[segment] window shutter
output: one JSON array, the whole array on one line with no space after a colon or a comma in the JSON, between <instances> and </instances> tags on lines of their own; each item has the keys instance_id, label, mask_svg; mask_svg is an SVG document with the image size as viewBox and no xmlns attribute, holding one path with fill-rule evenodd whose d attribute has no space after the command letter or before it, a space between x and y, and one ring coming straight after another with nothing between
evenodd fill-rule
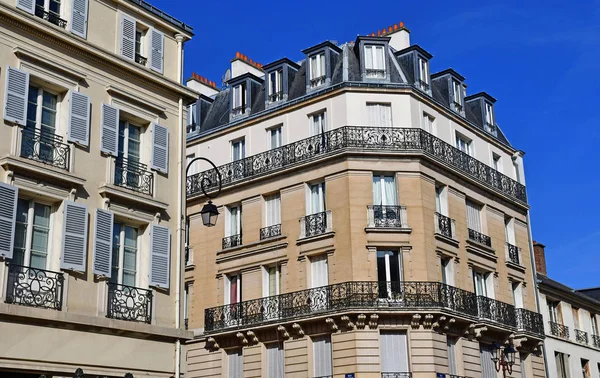
<instances>
[{"instance_id":1,"label":"window shutter","mask_svg":"<svg viewBox=\"0 0 600 378\"><path fill-rule=\"evenodd\" d=\"M26 121L28 91L29 85L29 73L17 69L12 67L7 67L6 73L7 73L6 77L4 115L4 119L21 125L25 125Z\"/></svg>"},{"instance_id":2,"label":"window shutter","mask_svg":"<svg viewBox=\"0 0 600 378\"><path fill-rule=\"evenodd\" d=\"M156 124L152 124L152 155L151 168L160 172L164 173L168 173L168 149L169 137L168 130L166 127Z\"/></svg>"},{"instance_id":3,"label":"window shutter","mask_svg":"<svg viewBox=\"0 0 600 378\"><path fill-rule=\"evenodd\" d=\"M121 56L134 61L135 55L135 43L136 21L122 14L121 19L121 33L120 50Z\"/></svg>"},{"instance_id":4,"label":"window shutter","mask_svg":"<svg viewBox=\"0 0 600 378\"><path fill-rule=\"evenodd\" d=\"M117 156L118 152L118 138L119 116L119 109L107 104L102 104L101 127L101 142L100 151L110 155Z\"/></svg>"},{"instance_id":5,"label":"window shutter","mask_svg":"<svg viewBox=\"0 0 600 378\"><path fill-rule=\"evenodd\" d=\"M150 285L165 288L169 288L169 274L170 246L170 230L165 227L152 224L151 227L151 243L150 247L151 253L151 262Z\"/></svg>"},{"instance_id":6,"label":"window shutter","mask_svg":"<svg viewBox=\"0 0 600 378\"><path fill-rule=\"evenodd\" d=\"M63 235L63 252L61 268L66 269L70 269L83 272L86 270L87 244L88 212L86 206L69 201L65 201L64 206Z\"/></svg>"},{"instance_id":7,"label":"window shutter","mask_svg":"<svg viewBox=\"0 0 600 378\"><path fill-rule=\"evenodd\" d=\"M481 206L469 200L466 200L467 214L467 222L468 228L481 233Z\"/></svg>"},{"instance_id":8,"label":"window shutter","mask_svg":"<svg viewBox=\"0 0 600 378\"><path fill-rule=\"evenodd\" d=\"M35 0L17 0L17 8L21 9L31 14L34 14L35 6Z\"/></svg>"},{"instance_id":9,"label":"window shutter","mask_svg":"<svg viewBox=\"0 0 600 378\"><path fill-rule=\"evenodd\" d=\"M11 259L13 255L15 228L16 212L18 197L18 189L17 187L6 184L0 182L0 256L2 256L6 259Z\"/></svg>"},{"instance_id":10,"label":"window shutter","mask_svg":"<svg viewBox=\"0 0 600 378\"><path fill-rule=\"evenodd\" d=\"M88 96L79 92L71 91L70 94L69 123L67 140L85 146L89 146L90 111L90 100Z\"/></svg>"},{"instance_id":11,"label":"window shutter","mask_svg":"<svg viewBox=\"0 0 600 378\"><path fill-rule=\"evenodd\" d=\"M114 213L100 209L96 209L96 214L94 228L94 254L93 273L95 274L102 275L111 278L112 258L113 226L114 220Z\"/></svg>"},{"instance_id":12,"label":"window shutter","mask_svg":"<svg viewBox=\"0 0 600 378\"><path fill-rule=\"evenodd\" d=\"M164 35L160 32L159 32L154 29L150 29L150 68L156 72L163 73L164 46Z\"/></svg>"},{"instance_id":13,"label":"window shutter","mask_svg":"<svg viewBox=\"0 0 600 378\"><path fill-rule=\"evenodd\" d=\"M70 28L72 33L86 39L87 34L88 0L73 0L72 3L71 21Z\"/></svg>"}]
</instances>

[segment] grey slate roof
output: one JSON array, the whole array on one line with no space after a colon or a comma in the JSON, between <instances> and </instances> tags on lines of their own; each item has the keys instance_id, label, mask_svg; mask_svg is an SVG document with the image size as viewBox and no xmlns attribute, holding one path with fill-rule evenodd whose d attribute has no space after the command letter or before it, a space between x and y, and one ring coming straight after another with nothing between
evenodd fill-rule
<instances>
[{"instance_id":1,"label":"grey slate roof","mask_svg":"<svg viewBox=\"0 0 600 378\"><path fill-rule=\"evenodd\" d=\"M192 27L173 17L159 9L147 2L143 0L127 0L130 2L137 5L153 14L175 26L183 30L184 31L193 35L193 27Z\"/></svg>"},{"instance_id":2,"label":"grey slate roof","mask_svg":"<svg viewBox=\"0 0 600 378\"><path fill-rule=\"evenodd\" d=\"M577 290L578 292L595 299L599 301L600 301L600 287L596 287L596 288L583 289Z\"/></svg>"},{"instance_id":3,"label":"grey slate roof","mask_svg":"<svg viewBox=\"0 0 600 378\"><path fill-rule=\"evenodd\" d=\"M547 286L554 289L574 296L583 301L589 302L592 305L596 306L600 306L600 299L573 289L538 272L536 275L539 284ZM593 289L591 290L596 290L600 295L600 288Z\"/></svg>"}]
</instances>

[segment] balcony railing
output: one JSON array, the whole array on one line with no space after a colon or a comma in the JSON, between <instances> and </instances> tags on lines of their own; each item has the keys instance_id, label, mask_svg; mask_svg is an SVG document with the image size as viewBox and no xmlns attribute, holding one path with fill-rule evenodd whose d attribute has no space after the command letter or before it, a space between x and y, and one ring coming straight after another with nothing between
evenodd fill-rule
<instances>
[{"instance_id":1,"label":"balcony railing","mask_svg":"<svg viewBox=\"0 0 600 378\"><path fill-rule=\"evenodd\" d=\"M316 236L322 234L327 233L332 231L332 214L331 209L323 212L308 215L299 219L300 225L300 239L307 237Z\"/></svg>"},{"instance_id":2,"label":"balcony railing","mask_svg":"<svg viewBox=\"0 0 600 378\"><path fill-rule=\"evenodd\" d=\"M408 228L406 209L406 206L380 205L367 205L368 227L381 228Z\"/></svg>"},{"instance_id":3,"label":"balcony railing","mask_svg":"<svg viewBox=\"0 0 600 378\"><path fill-rule=\"evenodd\" d=\"M491 237L488 236L475 230L469 228L468 231L468 236L469 240L473 241L491 248Z\"/></svg>"},{"instance_id":4,"label":"balcony railing","mask_svg":"<svg viewBox=\"0 0 600 378\"><path fill-rule=\"evenodd\" d=\"M455 220L436 212L435 215L435 232L446 237L456 240L456 236L455 232L456 228L455 224Z\"/></svg>"},{"instance_id":5,"label":"balcony railing","mask_svg":"<svg viewBox=\"0 0 600 378\"><path fill-rule=\"evenodd\" d=\"M422 80L418 80L420 88L424 91L429 91L430 87L430 85L426 82Z\"/></svg>"},{"instance_id":6,"label":"balcony railing","mask_svg":"<svg viewBox=\"0 0 600 378\"><path fill-rule=\"evenodd\" d=\"M463 108L461 104L457 102L454 102L452 103L456 112L460 112L459 113L463 111Z\"/></svg>"},{"instance_id":7,"label":"balcony railing","mask_svg":"<svg viewBox=\"0 0 600 378\"><path fill-rule=\"evenodd\" d=\"M600 348L600 336L598 335L591 335L592 343L593 346L597 348Z\"/></svg>"},{"instance_id":8,"label":"balcony railing","mask_svg":"<svg viewBox=\"0 0 600 378\"><path fill-rule=\"evenodd\" d=\"M67 21L63 19L60 18L57 14L50 12L45 11L44 7L36 6L35 11L35 15L51 23L64 29L67 25Z\"/></svg>"},{"instance_id":9,"label":"balcony railing","mask_svg":"<svg viewBox=\"0 0 600 378\"><path fill-rule=\"evenodd\" d=\"M283 91L279 91L269 95L269 101L271 102L275 102L283 100Z\"/></svg>"},{"instance_id":10,"label":"balcony railing","mask_svg":"<svg viewBox=\"0 0 600 378\"><path fill-rule=\"evenodd\" d=\"M513 305L483 296L477 296L479 318L492 321L498 323L508 326L515 327L517 326L515 307Z\"/></svg>"},{"instance_id":11,"label":"balcony railing","mask_svg":"<svg viewBox=\"0 0 600 378\"><path fill-rule=\"evenodd\" d=\"M310 87L312 88L325 84L326 80L326 76L324 75L311 79L310 80Z\"/></svg>"},{"instance_id":12,"label":"balcony railing","mask_svg":"<svg viewBox=\"0 0 600 378\"><path fill-rule=\"evenodd\" d=\"M232 116L237 116L241 115L245 113L245 106L237 106L239 107L232 108L231 113Z\"/></svg>"},{"instance_id":13,"label":"balcony railing","mask_svg":"<svg viewBox=\"0 0 600 378\"><path fill-rule=\"evenodd\" d=\"M486 122L484 125L484 130L489 133L495 136L497 136L497 129L496 125L490 124Z\"/></svg>"},{"instance_id":14,"label":"balcony railing","mask_svg":"<svg viewBox=\"0 0 600 378\"><path fill-rule=\"evenodd\" d=\"M587 332L581 330L575 329L575 337L576 341L583 344L587 344L589 343L588 336Z\"/></svg>"},{"instance_id":15,"label":"balcony railing","mask_svg":"<svg viewBox=\"0 0 600 378\"><path fill-rule=\"evenodd\" d=\"M569 339L569 329L567 326L557 323L549 321L550 329L550 333L554 336L561 337L559 338Z\"/></svg>"},{"instance_id":16,"label":"balcony railing","mask_svg":"<svg viewBox=\"0 0 600 378\"><path fill-rule=\"evenodd\" d=\"M236 247L242 245L242 234L236 234L238 235L233 235L225 237L222 240L222 249L224 249Z\"/></svg>"},{"instance_id":17,"label":"balcony railing","mask_svg":"<svg viewBox=\"0 0 600 378\"><path fill-rule=\"evenodd\" d=\"M381 374L381 378L412 378L412 372L382 372Z\"/></svg>"},{"instance_id":18,"label":"balcony railing","mask_svg":"<svg viewBox=\"0 0 600 378\"><path fill-rule=\"evenodd\" d=\"M281 224L275 224L277 225L268 226L260 229L260 240L262 240L278 236L282 235L281 234Z\"/></svg>"},{"instance_id":19,"label":"balcony railing","mask_svg":"<svg viewBox=\"0 0 600 378\"><path fill-rule=\"evenodd\" d=\"M153 196L154 182L154 176L151 171L148 171L146 165L141 163L124 158L120 158L115 161L114 185L127 188L137 192Z\"/></svg>"},{"instance_id":20,"label":"balcony railing","mask_svg":"<svg viewBox=\"0 0 600 378\"><path fill-rule=\"evenodd\" d=\"M520 265L520 261L521 249L518 247L507 242L506 245L506 255L507 261L509 261L515 264Z\"/></svg>"},{"instance_id":21,"label":"balcony railing","mask_svg":"<svg viewBox=\"0 0 600 378\"><path fill-rule=\"evenodd\" d=\"M135 62L141 65L143 65L145 66L147 62L147 58L138 53L135 53Z\"/></svg>"},{"instance_id":22,"label":"balcony railing","mask_svg":"<svg viewBox=\"0 0 600 378\"><path fill-rule=\"evenodd\" d=\"M64 277L63 273L28 267L7 262L8 270L8 276L5 302L11 304L16 304L25 306L61 310L63 299Z\"/></svg>"},{"instance_id":23,"label":"balcony railing","mask_svg":"<svg viewBox=\"0 0 600 378\"><path fill-rule=\"evenodd\" d=\"M541 314L526 309L520 308L516 308L516 317L517 329L526 332L532 333L538 335L544 334L543 318Z\"/></svg>"},{"instance_id":24,"label":"balcony railing","mask_svg":"<svg viewBox=\"0 0 600 378\"><path fill-rule=\"evenodd\" d=\"M218 185L217 169L221 176L224 187L309 162L321 157L353 150L358 151L394 152L410 154L422 154L467 176L472 179L521 203L527 203L525 186L502 174L449 144L421 129L396 127L386 128L359 126L346 126L329 131L320 135L311 137L227 164L188 177L186 188L189 197L202 194L201 185L203 178L209 179L211 184L206 186L206 190L216 190Z\"/></svg>"},{"instance_id":25,"label":"balcony railing","mask_svg":"<svg viewBox=\"0 0 600 378\"><path fill-rule=\"evenodd\" d=\"M69 171L70 155L70 145L63 143L62 136L42 134L40 131L23 128L22 132L20 156L29 159L61 169Z\"/></svg>"},{"instance_id":26,"label":"balcony railing","mask_svg":"<svg viewBox=\"0 0 600 378\"><path fill-rule=\"evenodd\" d=\"M107 282L108 287L107 318L129 321L143 322L150 324L151 320L153 295L151 290L143 289L136 287Z\"/></svg>"},{"instance_id":27,"label":"balcony railing","mask_svg":"<svg viewBox=\"0 0 600 378\"><path fill-rule=\"evenodd\" d=\"M365 72L367 77L370 78L385 78L386 76L386 71L383 69L366 69Z\"/></svg>"}]
</instances>

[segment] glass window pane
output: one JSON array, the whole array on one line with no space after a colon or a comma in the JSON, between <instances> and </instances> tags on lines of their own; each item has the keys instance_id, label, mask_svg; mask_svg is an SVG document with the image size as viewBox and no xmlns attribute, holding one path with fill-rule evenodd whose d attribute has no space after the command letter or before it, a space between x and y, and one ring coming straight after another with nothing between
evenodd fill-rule
<instances>
[{"instance_id":1,"label":"glass window pane","mask_svg":"<svg viewBox=\"0 0 600 378\"><path fill-rule=\"evenodd\" d=\"M55 111L49 110L43 107L42 112L42 118L41 123L46 126L53 129L55 128L55 123L56 115ZM54 132L51 133L54 134Z\"/></svg>"},{"instance_id":2,"label":"glass window pane","mask_svg":"<svg viewBox=\"0 0 600 378\"><path fill-rule=\"evenodd\" d=\"M138 231L137 229L129 226L125 226L125 246L137 249L137 245Z\"/></svg>"},{"instance_id":3,"label":"glass window pane","mask_svg":"<svg viewBox=\"0 0 600 378\"><path fill-rule=\"evenodd\" d=\"M135 272L136 268L136 258L137 250L135 249L129 248L125 248L124 251L123 267L125 271L126 270Z\"/></svg>"},{"instance_id":4,"label":"glass window pane","mask_svg":"<svg viewBox=\"0 0 600 378\"><path fill-rule=\"evenodd\" d=\"M56 110L57 102L57 96L48 92L44 91L42 97L42 101L43 107L47 108L50 110Z\"/></svg>"},{"instance_id":5,"label":"glass window pane","mask_svg":"<svg viewBox=\"0 0 600 378\"><path fill-rule=\"evenodd\" d=\"M393 252L389 254L390 272L390 281L395 282L399 282L401 277L400 274L399 257L397 252Z\"/></svg>"},{"instance_id":6,"label":"glass window pane","mask_svg":"<svg viewBox=\"0 0 600 378\"><path fill-rule=\"evenodd\" d=\"M30 267L40 269L46 269L46 256L45 254L41 254L33 253L32 251L30 263Z\"/></svg>"},{"instance_id":7,"label":"glass window pane","mask_svg":"<svg viewBox=\"0 0 600 378\"><path fill-rule=\"evenodd\" d=\"M50 223L50 214L51 210L50 206L45 205L36 203L34 205L34 225L42 227L48 228Z\"/></svg>"},{"instance_id":8,"label":"glass window pane","mask_svg":"<svg viewBox=\"0 0 600 378\"><path fill-rule=\"evenodd\" d=\"M124 285L131 286L135 286L135 273L123 271L123 280L122 284Z\"/></svg>"}]
</instances>

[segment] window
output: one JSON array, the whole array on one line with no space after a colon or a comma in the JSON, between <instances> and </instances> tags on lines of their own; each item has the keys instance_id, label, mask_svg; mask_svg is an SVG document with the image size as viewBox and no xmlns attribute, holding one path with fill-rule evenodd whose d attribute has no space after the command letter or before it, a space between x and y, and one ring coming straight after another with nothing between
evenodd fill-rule
<instances>
[{"instance_id":1,"label":"window","mask_svg":"<svg viewBox=\"0 0 600 378\"><path fill-rule=\"evenodd\" d=\"M514 173L515 175L515 180L520 183L521 183L521 175L518 163L517 162L513 162Z\"/></svg>"},{"instance_id":2,"label":"window","mask_svg":"<svg viewBox=\"0 0 600 378\"><path fill-rule=\"evenodd\" d=\"M236 349L234 350L227 351L228 363L228 378L243 378L243 358L242 349Z\"/></svg>"},{"instance_id":3,"label":"window","mask_svg":"<svg viewBox=\"0 0 600 378\"><path fill-rule=\"evenodd\" d=\"M395 294L399 294L400 284L402 280L402 258L398 251L381 250L377 250L377 273L379 285L379 297L382 298L395 299Z\"/></svg>"},{"instance_id":4,"label":"window","mask_svg":"<svg viewBox=\"0 0 600 378\"><path fill-rule=\"evenodd\" d=\"M268 134L268 141L269 147L270 149L274 149L282 146L282 128L280 127L275 127L267 130Z\"/></svg>"},{"instance_id":5,"label":"window","mask_svg":"<svg viewBox=\"0 0 600 378\"><path fill-rule=\"evenodd\" d=\"M522 284L519 282L513 282L511 286L512 286L513 303L516 308L523 308L523 303Z\"/></svg>"},{"instance_id":6,"label":"window","mask_svg":"<svg viewBox=\"0 0 600 378\"><path fill-rule=\"evenodd\" d=\"M599 335L598 332L598 328L597 315L592 313L590 314L591 320L592 335Z\"/></svg>"},{"instance_id":7,"label":"window","mask_svg":"<svg viewBox=\"0 0 600 378\"><path fill-rule=\"evenodd\" d=\"M480 360L482 372L482 378L496 378L498 377L494 362L491 360L494 355L494 348L490 346L484 345L480 345Z\"/></svg>"},{"instance_id":8,"label":"window","mask_svg":"<svg viewBox=\"0 0 600 378\"><path fill-rule=\"evenodd\" d=\"M269 101L274 102L279 101L283 99L283 70L281 69L271 72L269 75Z\"/></svg>"},{"instance_id":9,"label":"window","mask_svg":"<svg viewBox=\"0 0 600 378\"><path fill-rule=\"evenodd\" d=\"M435 127L434 122L435 118L432 116L424 112L423 114L422 121L423 121L422 128L427 132L433 135L435 135Z\"/></svg>"},{"instance_id":10,"label":"window","mask_svg":"<svg viewBox=\"0 0 600 378\"><path fill-rule=\"evenodd\" d=\"M310 185L309 197L308 210L307 215L315 214L317 213L324 212L326 208L325 197L325 182L321 183L315 184Z\"/></svg>"},{"instance_id":11,"label":"window","mask_svg":"<svg viewBox=\"0 0 600 378\"><path fill-rule=\"evenodd\" d=\"M481 221L481 210L482 208L480 204L475 203L468 199L466 199L467 219L467 224L468 228L477 232L482 232Z\"/></svg>"},{"instance_id":12,"label":"window","mask_svg":"<svg viewBox=\"0 0 600 378\"><path fill-rule=\"evenodd\" d=\"M391 127L392 125L391 104L367 104L368 115L369 117L369 122L372 126L381 127Z\"/></svg>"},{"instance_id":13,"label":"window","mask_svg":"<svg viewBox=\"0 0 600 378\"><path fill-rule=\"evenodd\" d=\"M580 313L579 308L572 306L572 313L574 325L575 330L576 329L580 329Z\"/></svg>"},{"instance_id":14,"label":"window","mask_svg":"<svg viewBox=\"0 0 600 378\"><path fill-rule=\"evenodd\" d=\"M497 171L500 172L502 171L501 164L501 157L498 155L494 153L492 153L492 168Z\"/></svg>"},{"instance_id":15,"label":"window","mask_svg":"<svg viewBox=\"0 0 600 378\"><path fill-rule=\"evenodd\" d=\"M186 156L186 165L187 175L188 177L193 175L197 173L197 162L196 162L190 166L190 162L194 160L195 158L195 154L191 154ZM188 168L189 166L189 170Z\"/></svg>"},{"instance_id":16,"label":"window","mask_svg":"<svg viewBox=\"0 0 600 378\"><path fill-rule=\"evenodd\" d=\"M398 204L397 197L397 193L395 181L394 176L374 175L373 178L373 201L374 205L394 206Z\"/></svg>"},{"instance_id":17,"label":"window","mask_svg":"<svg viewBox=\"0 0 600 378\"><path fill-rule=\"evenodd\" d=\"M491 125L491 126L495 125L494 120L493 109L491 104L487 102L485 104L485 120L487 125Z\"/></svg>"},{"instance_id":18,"label":"window","mask_svg":"<svg viewBox=\"0 0 600 378\"><path fill-rule=\"evenodd\" d=\"M389 373L406 372L410 371L408 361L407 336L405 332L393 331L381 331L380 336L380 347L381 369L381 373Z\"/></svg>"},{"instance_id":19,"label":"window","mask_svg":"<svg viewBox=\"0 0 600 378\"><path fill-rule=\"evenodd\" d=\"M314 136L322 134L326 132L327 131L326 122L326 113L324 110L323 112L311 115L310 118L310 136Z\"/></svg>"},{"instance_id":20,"label":"window","mask_svg":"<svg viewBox=\"0 0 600 378\"><path fill-rule=\"evenodd\" d=\"M27 117L22 143L21 154L27 157L34 157L43 162L54 162L54 142L57 127L59 96L44 89L30 85L28 94ZM34 143L31 141L39 139L39 143Z\"/></svg>"},{"instance_id":21,"label":"window","mask_svg":"<svg viewBox=\"0 0 600 378\"><path fill-rule=\"evenodd\" d=\"M558 377L559 378L568 378L570 377L569 366L569 358L566 354L558 352L555 352L555 359Z\"/></svg>"},{"instance_id":22,"label":"window","mask_svg":"<svg viewBox=\"0 0 600 378\"><path fill-rule=\"evenodd\" d=\"M12 262L18 265L27 266L39 269L47 269L47 258L49 250L50 229L51 221L51 206L40 203L19 198L17 204L17 212L15 226L14 246Z\"/></svg>"},{"instance_id":23,"label":"window","mask_svg":"<svg viewBox=\"0 0 600 378\"><path fill-rule=\"evenodd\" d=\"M516 244L515 238L514 225L514 218L510 217L505 217L505 226L506 242L512 245Z\"/></svg>"},{"instance_id":24,"label":"window","mask_svg":"<svg viewBox=\"0 0 600 378\"><path fill-rule=\"evenodd\" d=\"M135 38L135 48L136 60L139 64L145 64L145 60L143 63L138 60L145 54L144 51L144 44L145 30L142 30L139 26L141 25L136 25Z\"/></svg>"},{"instance_id":25,"label":"window","mask_svg":"<svg viewBox=\"0 0 600 378\"><path fill-rule=\"evenodd\" d=\"M229 220L226 220L226 236L232 236L241 234L241 224L242 210L241 206L232 206L227 208L226 216L228 215Z\"/></svg>"},{"instance_id":26,"label":"window","mask_svg":"<svg viewBox=\"0 0 600 378\"><path fill-rule=\"evenodd\" d=\"M232 150L232 161L236 161L241 160L245 158L245 142L244 138L239 140L231 142Z\"/></svg>"},{"instance_id":27,"label":"window","mask_svg":"<svg viewBox=\"0 0 600 378\"><path fill-rule=\"evenodd\" d=\"M119 125L118 157L121 159L126 159L131 162L138 163L140 162L141 128L126 121L120 120Z\"/></svg>"},{"instance_id":28,"label":"window","mask_svg":"<svg viewBox=\"0 0 600 378\"><path fill-rule=\"evenodd\" d=\"M520 366L521 370L521 378L528 378L528 355L524 353L519 353Z\"/></svg>"},{"instance_id":29,"label":"window","mask_svg":"<svg viewBox=\"0 0 600 378\"><path fill-rule=\"evenodd\" d=\"M458 133L456 133L456 148L465 153L468 155L471 155L471 140L462 135Z\"/></svg>"},{"instance_id":30,"label":"window","mask_svg":"<svg viewBox=\"0 0 600 378\"><path fill-rule=\"evenodd\" d=\"M549 312L549 317L551 322L555 323L562 324L562 315L559 307L560 303L551 300L547 300L547 304Z\"/></svg>"},{"instance_id":31,"label":"window","mask_svg":"<svg viewBox=\"0 0 600 378\"><path fill-rule=\"evenodd\" d=\"M313 348L313 357L314 373L314 377L325 377L333 375L332 362L332 356L331 339L330 335L325 335L312 338Z\"/></svg>"},{"instance_id":32,"label":"window","mask_svg":"<svg viewBox=\"0 0 600 378\"><path fill-rule=\"evenodd\" d=\"M473 271L473 277L474 281L475 293L479 296L487 297L491 297L491 293L488 289L489 281L491 277L490 273L481 272L477 271Z\"/></svg>"},{"instance_id":33,"label":"window","mask_svg":"<svg viewBox=\"0 0 600 378\"><path fill-rule=\"evenodd\" d=\"M131 286L136 286L136 276L138 245L138 239L139 233L137 228L121 223L115 223L113 227L113 233L114 237L113 242L112 270L110 282Z\"/></svg>"},{"instance_id":34,"label":"window","mask_svg":"<svg viewBox=\"0 0 600 378\"><path fill-rule=\"evenodd\" d=\"M197 114L198 106L197 102L192 104L188 105L187 122L188 129L188 133L195 131L195 126L199 125L198 124Z\"/></svg>"},{"instance_id":35,"label":"window","mask_svg":"<svg viewBox=\"0 0 600 378\"><path fill-rule=\"evenodd\" d=\"M311 287L315 288L329 285L328 284L328 262L327 255L322 255L310 258L311 270Z\"/></svg>"},{"instance_id":36,"label":"window","mask_svg":"<svg viewBox=\"0 0 600 378\"><path fill-rule=\"evenodd\" d=\"M421 57L418 58L419 68L419 78L420 84L422 89L426 91L429 90L428 66L428 62L426 60Z\"/></svg>"},{"instance_id":37,"label":"window","mask_svg":"<svg viewBox=\"0 0 600 378\"><path fill-rule=\"evenodd\" d=\"M281 265L276 265L274 266L263 267L263 297L278 295L281 293Z\"/></svg>"},{"instance_id":38,"label":"window","mask_svg":"<svg viewBox=\"0 0 600 378\"><path fill-rule=\"evenodd\" d=\"M265 208L266 212L265 221L265 226L271 226L281 224L281 199L279 194L273 194L275 195L265 196Z\"/></svg>"},{"instance_id":39,"label":"window","mask_svg":"<svg viewBox=\"0 0 600 378\"><path fill-rule=\"evenodd\" d=\"M185 327L187 330L188 326L189 312L190 284L186 284L184 288L184 317Z\"/></svg>"},{"instance_id":40,"label":"window","mask_svg":"<svg viewBox=\"0 0 600 378\"><path fill-rule=\"evenodd\" d=\"M325 56L324 52L310 57L310 87L313 88L317 87L325 83L326 75L326 69Z\"/></svg>"},{"instance_id":41,"label":"window","mask_svg":"<svg viewBox=\"0 0 600 378\"><path fill-rule=\"evenodd\" d=\"M267 344L267 361L268 371L267 378L283 378L285 374L284 354L284 350L282 345L279 342L275 343Z\"/></svg>"},{"instance_id":42,"label":"window","mask_svg":"<svg viewBox=\"0 0 600 378\"><path fill-rule=\"evenodd\" d=\"M445 186L443 185L438 185L435 187L436 203L436 212L443 215L447 216L448 212L447 197L447 190Z\"/></svg>"},{"instance_id":43,"label":"window","mask_svg":"<svg viewBox=\"0 0 600 378\"><path fill-rule=\"evenodd\" d=\"M453 285L453 279L452 264L452 260L449 258L441 258L441 271L442 281L444 284Z\"/></svg>"},{"instance_id":44,"label":"window","mask_svg":"<svg viewBox=\"0 0 600 378\"><path fill-rule=\"evenodd\" d=\"M242 293L241 292L242 278L240 274L233 274L231 275L226 275L225 280L225 305L234 304L241 302L241 297Z\"/></svg>"},{"instance_id":45,"label":"window","mask_svg":"<svg viewBox=\"0 0 600 378\"><path fill-rule=\"evenodd\" d=\"M458 81L454 80L452 80L453 95L453 103L459 107L459 109L462 109L462 102L461 97L462 99L461 92L461 85Z\"/></svg>"},{"instance_id":46,"label":"window","mask_svg":"<svg viewBox=\"0 0 600 378\"><path fill-rule=\"evenodd\" d=\"M581 365L582 377L585 378L590 378L589 360L585 359L581 359Z\"/></svg>"},{"instance_id":47,"label":"window","mask_svg":"<svg viewBox=\"0 0 600 378\"><path fill-rule=\"evenodd\" d=\"M246 84L242 83L233 87L233 98L232 111L232 115L237 115L244 114L246 110Z\"/></svg>"},{"instance_id":48,"label":"window","mask_svg":"<svg viewBox=\"0 0 600 378\"><path fill-rule=\"evenodd\" d=\"M61 14L61 0L35 0L35 15L47 19L43 16L45 12L49 14L47 20L59 26L59 22Z\"/></svg>"},{"instance_id":49,"label":"window","mask_svg":"<svg viewBox=\"0 0 600 378\"><path fill-rule=\"evenodd\" d=\"M384 46L371 45L367 45L365 48L365 72L367 77L372 78L386 78L385 65L385 59Z\"/></svg>"},{"instance_id":50,"label":"window","mask_svg":"<svg viewBox=\"0 0 600 378\"><path fill-rule=\"evenodd\" d=\"M456 337L451 336L447 336L447 342L448 362L449 374L452 375L458 375L457 371L456 350L456 344L457 340Z\"/></svg>"}]
</instances>

